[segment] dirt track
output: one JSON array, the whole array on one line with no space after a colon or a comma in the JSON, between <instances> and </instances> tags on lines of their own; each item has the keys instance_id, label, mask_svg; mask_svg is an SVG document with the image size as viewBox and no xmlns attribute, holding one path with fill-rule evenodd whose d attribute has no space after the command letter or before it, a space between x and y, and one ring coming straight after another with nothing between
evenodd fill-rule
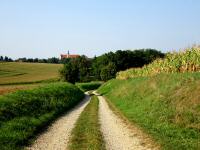
<instances>
[{"instance_id":1,"label":"dirt track","mask_svg":"<svg viewBox=\"0 0 200 150\"><path fill-rule=\"evenodd\" d=\"M68 112L57 120L42 134L41 134L31 146L26 148L26 149L31 150L66 150L70 135L73 128L79 116L87 104L88 104L90 96L89 98L88 94L85 99L83 101L70 111Z\"/></svg>"},{"instance_id":2,"label":"dirt track","mask_svg":"<svg viewBox=\"0 0 200 150\"><path fill-rule=\"evenodd\" d=\"M99 100L99 118L101 126L101 130L103 134L105 143L106 143L106 149L111 150L154 150L158 149L149 142L147 137L143 136L143 134L137 127L134 129L127 125L127 123L117 115L110 109L106 101L103 96L98 96ZM31 150L66 150L68 145L70 135L73 128L79 116L84 109L87 104L88 104L90 97L87 95L85 99L78 105L66 114L61 117L53 123L52 124L43 134L41 134L31 146L26 148L26 149ZM99 94L94 93L97 95Z\"/></svg>"}]
</instances>

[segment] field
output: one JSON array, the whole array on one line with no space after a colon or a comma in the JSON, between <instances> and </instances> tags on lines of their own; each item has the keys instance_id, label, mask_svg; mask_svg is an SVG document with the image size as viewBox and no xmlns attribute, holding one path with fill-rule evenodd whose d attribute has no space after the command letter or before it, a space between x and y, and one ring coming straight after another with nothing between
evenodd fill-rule
<instances>
[{"instance_id":1,"label":"field","mask_svg":"<svg viewBox=\"0 0 200 150\"><path fill-rule=\"evenodd\" d=\"M158 59L148 65L146 65L142 68L132 68L125 71L121 71L117 73L117 79L125 79L137 77L147 76L151 76L162 73L176 73L195 72L200 72L200 47L198 46L190 48L181 51L179 52L167 53L164 59Z\"/></svg>"},{"instance_id":2,"label":"field","mask_svg":"<svg viewBox=\"0 0 200 150\"><path fill-rule=\"evenodd\" d=\"M200 149L200 100L199 102L200 96L200 73L176 73L172 74L160 74L155 76L149 77L136 77L131 79L123 80L114 79L109 81L99 88L99 93L106 96L107 100L116 106L117 109L134 124L136 124L143 128L145 132L150 134L154 139L160 143L163 149L170 149L185 150Z\"/></svg>"},{"instance_id":3,"label":"field","mask_svg":"<svg viewBox=\"0 0 200 150\"><path fill-rule=\"evenodd\" d=\"M14 62L11 62L7 63L0 63L0 95L12 92L18 90L25 89L29 89L34 88L46 83L58 80L59 76L58 71L62 66L61 64L53 64L33 63L22 63Z\"/></svg>"},{"instance_id":4,"label":"field","mask_svg":"<svg viewBox=\"0 0 200 150\"><path fill-rule=\"evenodd\" d=\"M8 63L0 63L0 85L17 84L30 83L39 82L47 80L55 80L59 78L59 75L58 70L63 66L60 64L54 64L36 63L22 63L14 62L10 62Z\"/></svg>"}]
</instances>

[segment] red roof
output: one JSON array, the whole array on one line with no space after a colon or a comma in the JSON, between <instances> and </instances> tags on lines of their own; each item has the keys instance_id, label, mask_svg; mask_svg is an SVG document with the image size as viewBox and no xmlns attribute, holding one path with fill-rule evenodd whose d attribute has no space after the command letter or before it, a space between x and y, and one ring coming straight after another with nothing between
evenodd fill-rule
<instances>
[{"instance_id":1,"label":"red roof","mask_svg":"<svg viewBox=\"0 0 200 150\"><path fill-rule=\"evenodd\" d=\"M61 59L68 58L75 58L80 57L80 55L74 54L75 55L65 54L61 54Z\"/></svg>"}]
</instances>

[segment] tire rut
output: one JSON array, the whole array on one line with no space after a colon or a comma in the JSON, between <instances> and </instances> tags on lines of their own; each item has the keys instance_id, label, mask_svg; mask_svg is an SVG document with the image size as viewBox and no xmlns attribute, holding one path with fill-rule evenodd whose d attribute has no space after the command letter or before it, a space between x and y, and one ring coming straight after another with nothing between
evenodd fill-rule
<instances>
[{"instance_id":1,"label":"tire rut","mask_svg":"<svg viewBox=\"0 0 200 150\"><path fill-rule=\"evenodd\" d=\"M143 138L143 136L140 131L136 131L140 129L132 129L119 117L110 109L106 101L103 96L98 96L99 100L99 117L101 126L101 130L103 134L104 138L104 139L106 142L106 148L109 150L151 150L158 149L154 147L156 146L152 146L151 143L149 143L145 142L145 138Z\"/></svg>"}]
</instances>

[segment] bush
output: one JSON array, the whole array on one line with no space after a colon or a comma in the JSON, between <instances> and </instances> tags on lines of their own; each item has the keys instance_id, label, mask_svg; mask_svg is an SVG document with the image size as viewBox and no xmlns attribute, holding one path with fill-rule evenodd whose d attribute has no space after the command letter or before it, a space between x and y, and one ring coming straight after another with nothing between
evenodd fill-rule
<instances>
[{"instance_id":1,"label":"bush","mask_svg":"<svg viewBox=\"0 0 200 150\"><path fill-rule=\"evenodd\" d=\"M101 86L103 82L89 82L87 83L76 83L76 87L77 86L83 91L87 91L94 90Z\"/></svg>"},{"instance_id":2,"label":"bush","mask_svg":"<svg viewBox=\"0 0 200 150\"><path fill-rule=\"evenodd\" d=\"M68 83L55 83L36 89L20 91L0 97L0 149L20 149L22 145L24 145L30 137L34 136L35 133L39 131L41 127L47 124L57 116L65 111L69 109L79 102L84 96L83 92L73 85Z\"/></svg>"}]
</instances>

